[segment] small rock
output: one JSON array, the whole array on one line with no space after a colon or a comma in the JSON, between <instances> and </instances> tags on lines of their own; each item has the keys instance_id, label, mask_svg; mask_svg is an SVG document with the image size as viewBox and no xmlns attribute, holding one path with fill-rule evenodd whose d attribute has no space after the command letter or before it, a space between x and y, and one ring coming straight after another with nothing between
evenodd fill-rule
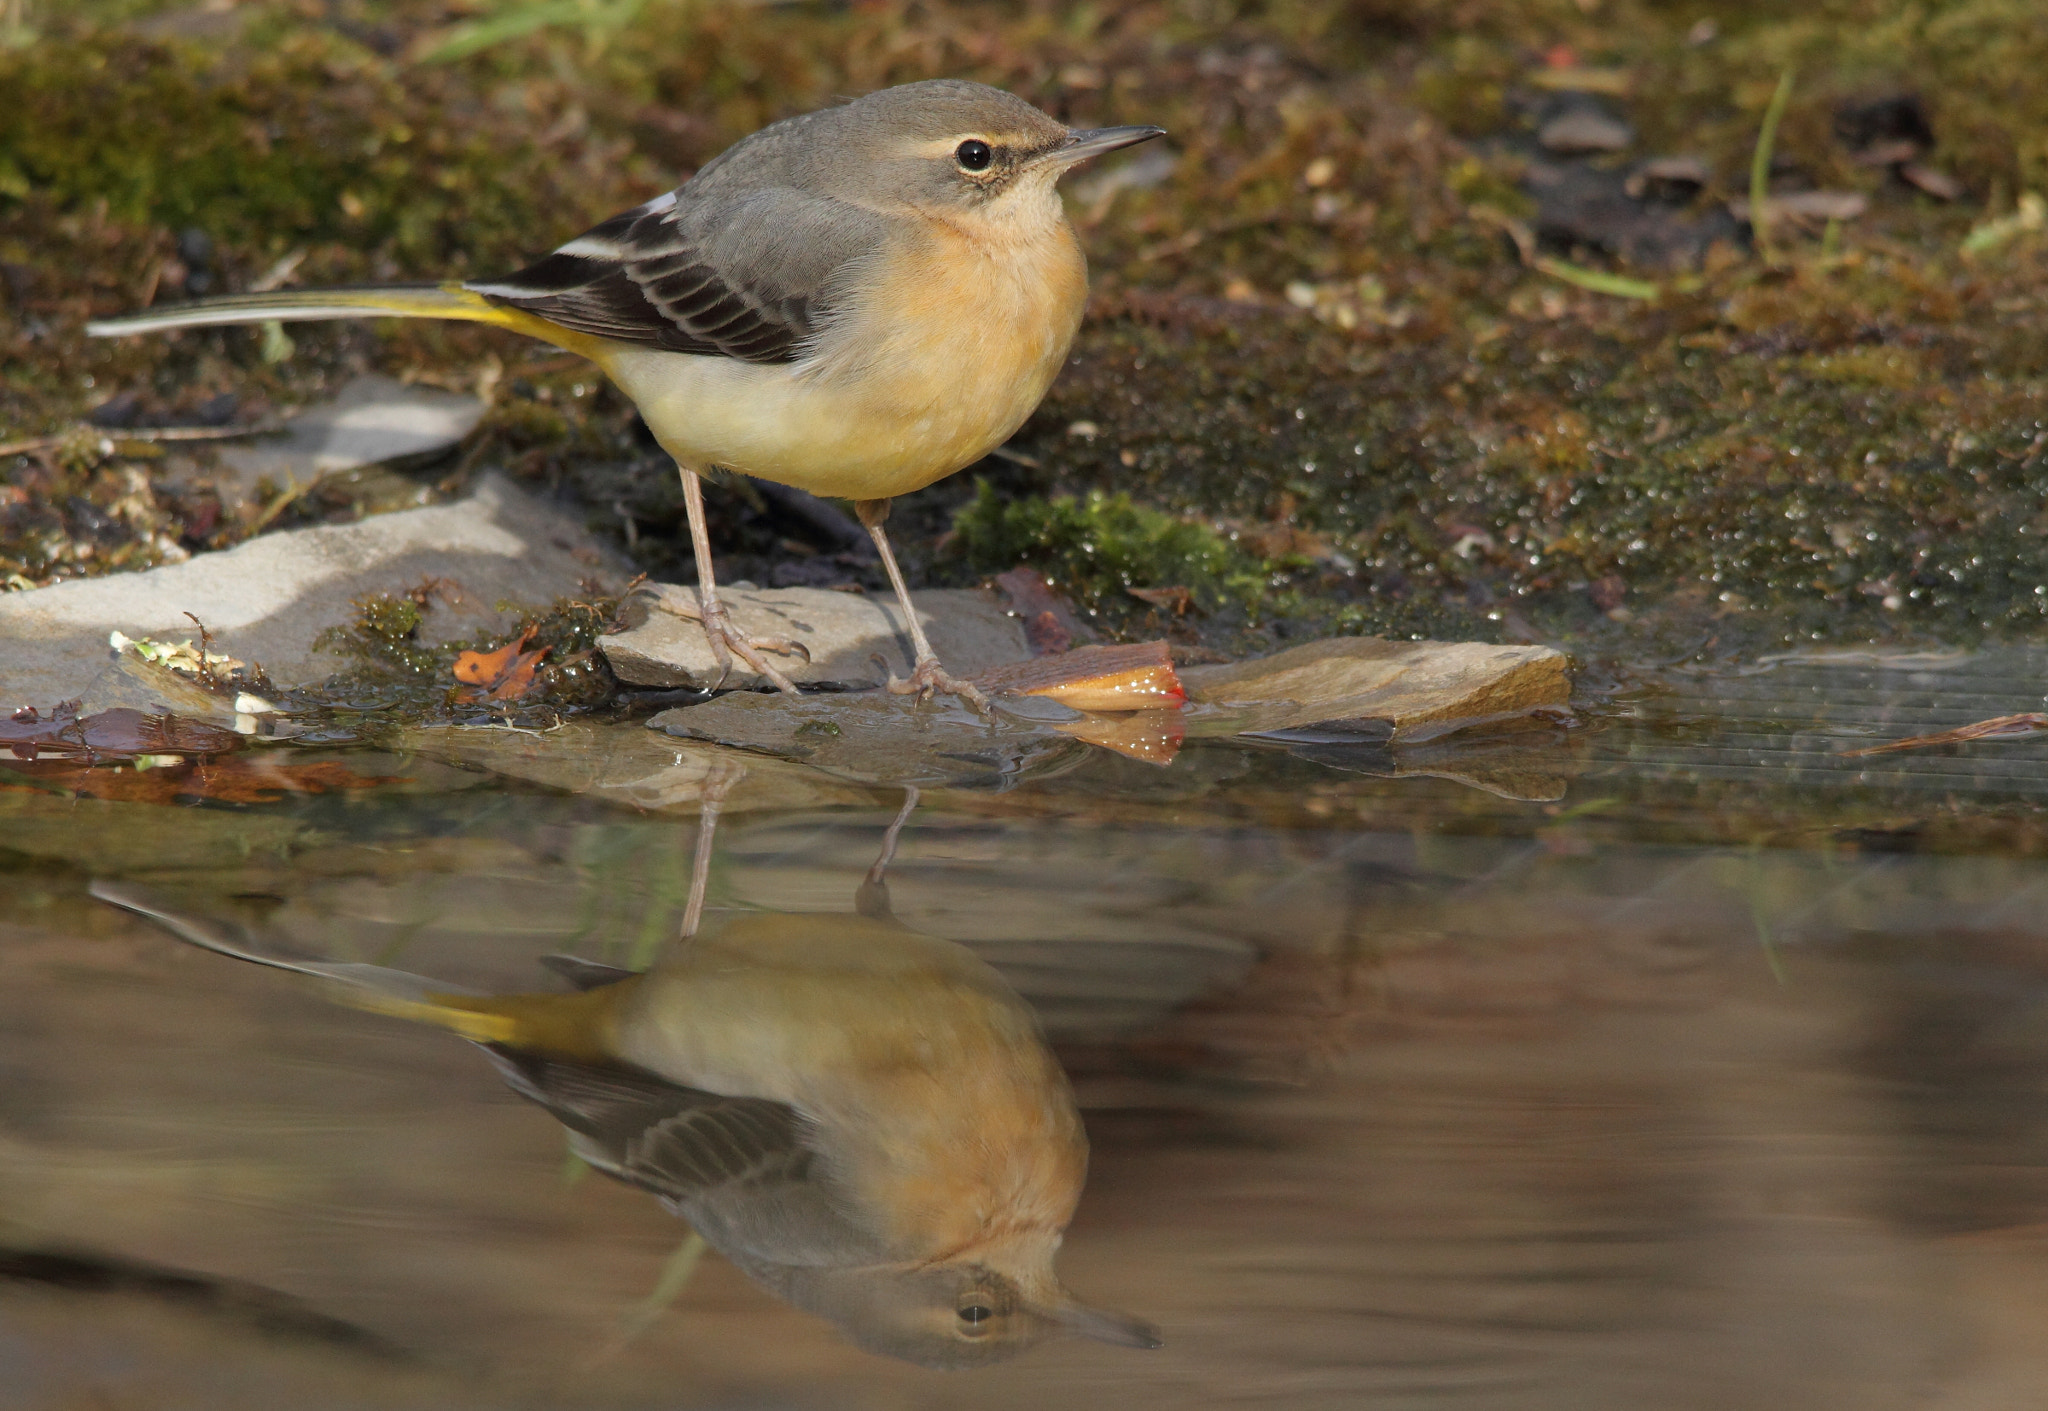
<instances>
[{"instance_id":1,"label":"small rock","mask_svg":"<svg viewBox=\"0 0 2048 1411\"><path fill-rule=\"evenodd\" d=\"M1544 121L1538 129L1538 141L1545 149L1563 155L1578 155L1626 150L1635 140L1634 130L1627 122L1591 107L1575 106Z\"/></svg>"},{"instance_id":2,"label":"small rock","mask_svg":"<svg viewBox=\"0 0 2048 1411\"><path fill-rule=\"evenodd\" d=\"M1431 739L1463 728L1538 713L1567 712L1571 687L1566 656L1548 647L1432 642L1398 642L1375 638L1336 638L1304 644L1273 656L1231 665L1187 668L1180 676L1192 702L1188 735L1196 737L1236 734L1303 742L1378 740L1409 742Z\"/></svg>"},{"instance_id":3,"label":"small rock","mask_svg":"<svg viewBox=\"0 0 2048 1411\"><path fill-rule=\"evenodd\" d=\"M760 637L790 638L803 643L812 656L808 665L799 656L771 656L797 683L847 689L873 688L910 672L911 652L895 596L853 594L805 587L762 590L724 586L719 591L737 626ZM709 689L721 674L699 624L656 605L665 596L694 609L696 588L649 584L627 605L628 630L602 639L599 646L619 680L636 686ZM1022 624L1003 612L990 595L968 590L930 590L912 594L922 627L948 670L961 677L1030 656ZM738 660L724 683L731 688L766 688L767 682Z\"/></svg>"},{"instance_id":4,"label":"small rock","mask_svg":"<svg viewBox=\"0 0 2048 1411\"><path fill-rule=\"evenodd\" d=\"M1719 207L1696 217L1683 214L1645 185L1642 200L1630 194L1631 177L1576 162L1532 158L1525 169L1522 187L1538 203L1533 228L1544 242L1565 247L1584 245L1618 256L1627 263L1647 270L1697 267L1715 242L1735 243L1741 226Z\"/></svg>"},{"instance_id":5,"label":"small rock","mask_svg":"<svg viewBox=\"0 0 2048 1411\"><path fill-rule=\"evenodd\" d=\"M292 419L281 436L247 444L226 446L219 453L221 462L244 488L252 488L265 477L281 487L309 483L324 475L380 462L424 456L449 449L470 433L482 416L484 404L475 397L410 386L374 373L353 379L328 402L308 408Z\"/></svg>"},{"instance_id":6,"label":"small rock","mask_svg":"<svg viewBox=\"0 0 2048 1411\"><path fill-rule=\"evenodd\" d=\"M1900 165L1897 170L1901 179L1925 193L1945 202L1960 200L1966 193L1966 189L1958 179L1947 173L1917 162L1908 161Z\"/></svg>"},{"instance_id":7,"label":"small rock","mask_svg":"<svg viewBox=\"0 0 2048 1411\"><path fill-rule=\"evenodd\" d=\"M47 705L84 695L110 667L109 633L177 641L196 636L195 616L212 635L214 651L260 667L280 686L316 683L346 666L347 659L313 646L323 633L352 619L352 598L374 593L404 594L429 578L442 580L421 636L433 642L504 629L512 618L495 607L501 600L536 606L581 593L592 578L624 583L629 567L589 538L580 524L496 479L485 479L471 497L454 503L370 517L357 523L266 534L235 548L147 571L76 580L0 596L0 706Z\"/></svg>"},{"instance_id":8,"label":"small rock","mask_svg":"<svg viewBox=\"0 0 2048 1411\"><path fill-rule=\"evenodd\" d=\"M1819 222L1830 220L1853 220L1868 210L1868 198L1859 192L1836 190L1812 190L1808 191L1771 194L1767 199L1767 215L1772 219L1787 218L1798 221ZM1728 202L1729 213L1738 221L1749 221L1751 204L1745 197Z\"/></svg>"},{"instance_id":9,"label":"small rock","mask_svg":"<svg viewBox=\"0 0 2048 1411\"><path fill-rule=\"evenodd\" d=\"M1669 204L1682 204L1692 199L1712 178L1712 169L1703 159L1688 154L1655 158L1642 164L1625 181L1626 194L1637 200L1651 200Z\"/></svg>"}]
</instances>

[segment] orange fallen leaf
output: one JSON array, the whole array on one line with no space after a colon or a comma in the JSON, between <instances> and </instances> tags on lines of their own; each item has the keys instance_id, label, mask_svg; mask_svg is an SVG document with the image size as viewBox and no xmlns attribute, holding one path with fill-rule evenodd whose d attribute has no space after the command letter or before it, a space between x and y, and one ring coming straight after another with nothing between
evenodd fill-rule
<instances>
[{"instance_id":1,"label":"orange fallen leaf","mask_svg":"<svg viewBox=\"0 0 2048 1411\"><path fill-rule=\"evenodd\" d=\"M1082 647L1065 653L992 668L977 678L977 684L992 694L1046 696L1083 711L1129 711L1180 707L1187 698L1171 662L1167 642L1156 642Z\"/></svg>"},{"instance_id":2,"label":"orange fallen leaf","mask_svg":"<svg viewBox=\"0 0 2048 1411\"><path fill-rule=\"evenodd\" d=\"M468 702L481 700L504 701L519 700L532 689L539 664L549 650L546 646L530 652L523 650L536 629L530 624L517 639L491 652L464 651L458 655L453 668L454 676L468 688L458 693L458 699Z\"/></svg>"},{"instance_id":3,"label":"orange fallen leaf","mask_svg":"<svg viewBox=\"0 0 2048 1411\"><path fill-rule=\"evenodd\" d=\"M2048 713L2022 713L1988 719L1946 731L1905 738L1870 747L1840 752L1841 757L1859 757L1987 739L2016 738L2048 730Z\"/></svg>"}]
</instances>

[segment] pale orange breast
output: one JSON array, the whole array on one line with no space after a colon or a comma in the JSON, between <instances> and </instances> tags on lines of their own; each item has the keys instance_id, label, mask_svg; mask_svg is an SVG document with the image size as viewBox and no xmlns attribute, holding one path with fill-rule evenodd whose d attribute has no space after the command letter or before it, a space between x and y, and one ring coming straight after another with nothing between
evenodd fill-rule
<instances>
[{"instance_id":1,"label":"pale orange breast","mask_svg":"<svg viewBox=\"0 0 2048 1411\"><path fill-rule=\"evenodd\" d=\"M765 366L637 349L610 351L604 366L639 407L658 439L687 467L721 465L828 496L879 500L910 492L963 468L1007 440L1038 405L1064 361L1086 304L1086 268L1078 243L1055 204L1040 219L920 220L878 266L852 308L834 321L815 356L798 364Z\"/></svg>"}]
</instances>

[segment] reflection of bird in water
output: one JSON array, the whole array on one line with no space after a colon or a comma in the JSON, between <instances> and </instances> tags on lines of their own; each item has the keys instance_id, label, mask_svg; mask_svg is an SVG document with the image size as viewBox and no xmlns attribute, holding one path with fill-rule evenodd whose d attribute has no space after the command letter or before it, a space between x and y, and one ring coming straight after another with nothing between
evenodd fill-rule
<instances>
[{"instance_id":1,"label":"reflection of bird in water","mask_svg":"<svg viewBox=\"0 0 2048 1411\"><path fill-rule=\"evenodd\" d=\"M871 874L859 916L748 914L681 944L645 974L554 956L550 964L580 988L573 994L480 995L380 966L288 962L255 953L125 888L96 883L94 893L210 950L320 978L358 1007L441 1025L483 1046L510 1085L569 1127L576 1151L597 1168L654 1193L753 1280L784 1300L833 1320L865 1349L934 1367L966 1367L1000 1360L1061 1331L1131 1346L1158 1345L1142 1322L1080 1306L1057 1280L1052 1263L1086 1176L1086 1142L1067 1080L1044 1044L1033 1014L994 970L960 945L911 932L890 918L878 878Z\"/></svg>"}]
</instances>

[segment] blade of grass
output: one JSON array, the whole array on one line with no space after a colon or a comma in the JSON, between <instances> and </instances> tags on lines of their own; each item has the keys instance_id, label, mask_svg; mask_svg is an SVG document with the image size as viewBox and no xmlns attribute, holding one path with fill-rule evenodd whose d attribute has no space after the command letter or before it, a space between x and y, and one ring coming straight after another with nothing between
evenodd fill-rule
<instances>
[{"instance_id":1,"label":"blade of grass","mask_svg":"<svg viewBox=\"0 0 2048 1411\"><path fill-rule=\"evenodd\" d=\"M1594 270L1549 256L1537 256L1532 263L1535 268L1558 279L1593 292L1619 297L1652 302L1660 298L1663 291L1659 284Z\"/></svg>"},{"instance_id":2,"label":"blade of grass","mask_svg":"<svg viewBox=\"0 0 2048 1411\"><path fill-rule=\"evenodd\" d=\"M1765 265L1775 265L1777 261L1771 239L1771 217L1768 203L1769 171L1778 128L1794 85L1794 68L1788 65L1781 77L1765 112L1751 164L1750 183L1750 218L1754 243Z\"/></svg>"}]
</instances>

